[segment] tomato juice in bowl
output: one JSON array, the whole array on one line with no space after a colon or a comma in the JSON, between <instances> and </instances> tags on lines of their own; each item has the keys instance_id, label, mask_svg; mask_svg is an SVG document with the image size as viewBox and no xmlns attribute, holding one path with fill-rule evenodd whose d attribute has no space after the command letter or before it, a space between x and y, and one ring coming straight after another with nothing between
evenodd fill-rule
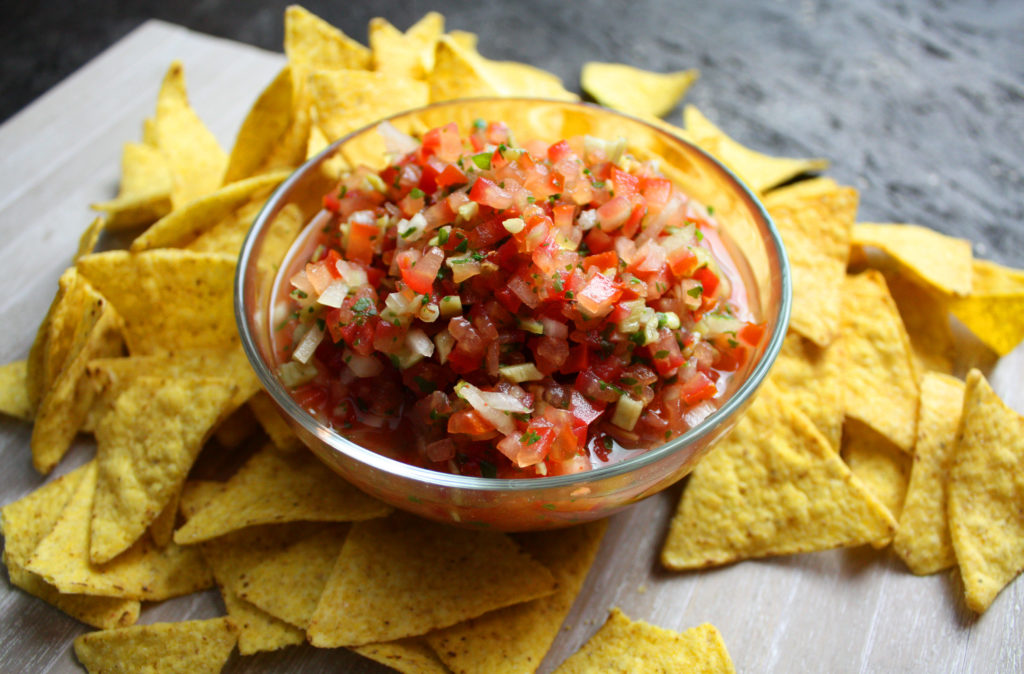
<instances>
[{"instance_id":1,"label":"tomato juice in bowl","mask_svg":"<svg viewBox=\"0 0 1024 674\"><path fill-rule=\"evenodd\" d=\"M778 236L760 205L732 175L702 152L654 126L588 105L504 99L451 102L396 116L386 128L357 131L299 170L267 203L242 251L236 301L243 342L262 381L306 444L344 476L378 498L435 519L510 529L553 527L603 516L684 476L731 423L764 377L781 343L789 308L788 272ZM308 225L288 256L274 239L274 222L298 208Z\"/></svg>"}]
</instances>

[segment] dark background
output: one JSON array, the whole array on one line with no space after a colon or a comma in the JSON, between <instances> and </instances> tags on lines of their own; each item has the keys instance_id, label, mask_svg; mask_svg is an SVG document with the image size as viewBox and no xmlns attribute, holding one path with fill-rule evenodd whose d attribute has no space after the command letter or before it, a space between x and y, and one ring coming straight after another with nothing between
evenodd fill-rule
<instances>
[{"instance_id":1,"label":"dark background","mask_svg":"<svg viewBox=\"0 0 1024 674\"><path fill-rule=\"evenodd\" d=\"M559 74L569 89L578 90L579 67L587 60L619 61L658 71L698 67L702 74L686 98L737 140L769 153L828 157L833 163L830 175L861 190L860 220L914 222L974 240L976 255L1024 267L1024 0L954 1L726 0L714 3L606 0L601 2L527 0L515 2L307 1L305 6L365 43L367 20L380 14L403 30L431 8L445 13L448 28L478 32L480 50L486 57L526 61ZM186 2L23 2L5 2L5 19L0 27L0 119L7 118L148 18L161 18L199 31L281 51L284 2L213 0ZM678 109L668 120L679 123Z\"/></svg>"}]
</instances>

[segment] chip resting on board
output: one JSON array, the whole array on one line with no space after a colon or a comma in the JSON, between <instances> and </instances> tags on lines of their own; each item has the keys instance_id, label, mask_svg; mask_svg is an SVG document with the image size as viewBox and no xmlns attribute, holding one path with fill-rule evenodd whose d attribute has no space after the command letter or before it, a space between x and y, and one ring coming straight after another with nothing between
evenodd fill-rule
<instances>
[{"instance_id":1,"label":"chip resting on board","mask_svg":"<svg viewBox=\"0 0 1024 674\"><path fill-rule=\"evenodd\" d=\"M91 674L110 672L158 672L170 674L214 674L223 668L235 646L237 638L237 629L231 619L223 618L135 626L89 633L76 637L74 644L75 655Z\"/></svg>"}]
</instances>

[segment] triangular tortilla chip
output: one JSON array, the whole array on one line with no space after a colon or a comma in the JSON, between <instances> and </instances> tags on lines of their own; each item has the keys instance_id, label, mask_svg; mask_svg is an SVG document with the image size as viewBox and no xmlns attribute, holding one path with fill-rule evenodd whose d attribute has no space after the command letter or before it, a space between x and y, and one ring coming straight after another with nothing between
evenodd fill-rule
<instances>
[{"instance_id":1,"label":"triangular tortilla chip","mask_svg":"<svg viewBox=\"0 0 1024 674\"><path fill-rule=\"evenodd\" d=\"M427 635L426 640L448 667L455 672L488 672L495 674L534 671L540 664L558 633L575 600L596 555L607 526L607 521L600 521L565 529L517 535L515 539L528 554L552 571L559 589L552 595L490 612L479 617Z\"/></svg>"},{"instance_id":2,"label":"triangular tortilla chip","mask_svg":"<svg viewBox=\"0 0 1024 674\"><path fill-rule=\"evenodd\" d=\"M521 551L506 534L458 529L399 514L390 518L354 523L307 630L309 641L317 647L355 646L415 636L478 616L488 611L549 595L557 589L552 573Z\"/></svg>"},{"instance_id":3,"label":"triangular tortilla chip","mask_svg":"<svg viewBox=\"0 0 1024 674\"><path fill-rule=\"evenodd\" d=\"M296 64L309 69L368 69L371 65L371 53L369 49L348 37L338 29L307 10L297 5L290 5L285 12L285 30L284 49L290 64Z\"/></svg>"},{"instance_id":4,"label":"triangular tortilla chip","mask_svg":"<svg viewBox=\"0 0 1024 674\"><path fill-rule=\"evenodd\" d=\"M155 545L161 548L169 544L173 539L173 532L177 525L177 518L180 506L180 499L183 486L183 482L175 491L170 499L149 526L149 533Z\"/></svg>"},{"instance_id":5,"label":"triangular tortilla chip","mask_svg":"<svg viewBox=\"0 0 1024 674\"><path fill-rule=\"evenodd\" d=\"M248 405L254 414L260 425L267 434L274 446L285 451L291 451L301 447L301 442L276 407L267 392L259 392L248 401Z\"/></svg>"},{"instance_id":6,"label":"triangular tortilla chip","mask_svg":"<svg viewBox=\"0 0 1024 674\"><path fill-rule=\"evenodd\" d=\"M305 630L316 609L319 599L334 566L348 532L348 526L344 524L324 524L310 535L295 542L283 549L265 552L258 564L246 571L244 584L238 589L242 598L275 617Z\"/></svg>"},{"instance_id":7,"label":"triangular tortilla chip","mask_svg":"<svg viewBox=\"0 0 1024 674\"><path fill-rule=\"evenodd\" d=\"M430 86L428 99L431 103L460 98L485 97L502 96L503 92L499 79L496 74L488 69L474 51L469 50L445 34L437 41L434 68L428 80Z\"/></svg>"},{"instance_id":8,"label":"triangular tortilla chip","mask_svg":"<svg viewBox=\"0 0 1024 674\"><path fill-rule=\"evenodd\" d=\"M781 350L772 368L770 378L777 386L812 422L826 438L833 449L839 450L844 415L841 382L842 345L841 340L834 340L828 347L820 347L792 330L787 334Z\"/></svg>"},{"instance_id":9,"label":"triangular tortilla chip","mask_svg":"<svg viewBox=\"0 0 1024 674\"><path fill-rule=\"evenodd\" d=\"M403 34L384 18L376 17L370 20L368 29L370 46L373 56L373 67L376 71L423 80L432 72L434 64L434 54L437 41L444 32L444 16L436 12L429 12Z\"/></svg>"},{"instance_id":10,"label":"triangular tortilla chip","mask_svg":"<svg viewBox=\"0 0 1024 674\"><path fill-rule=\"evenodd\" d=\"M212 585L212 576L197 548L184 548L171 544L160 551L145 536L121 556L104 565L92 565L89 561L89 521L97 483L97 465L93 461L59 517L52 531L44 537L34 551L26 567L62 592L156 601L205 589Z\"/></svg>"},{"instance_id":11,"label":"triangular tortilla chip","mask_svg":"<svg viewBox=\"0 0 1024 674\"><path fill-rule=\"evenodd\" d=\"M90 559L95 565L107 562L129 548L178 494L188 473L213 427L231 411L230 404L237 388L227 379L172 378L142 376L132 381L116 399L110 412L103 417L96 431L99 480L92 510L90 540Z\"/></svg>"},{"instance_id":12,"label":"triangular tortilla chip","mask_svg":"<svg viewBox=\"0 0 1024 674\"><path fill-rule=\"evenodd\" d=\"M555 674L589 674L599 672L686 672L716 674L730 674L736 672L719 630L707 623L678 633L643 622L631 620L617 608L613 608L606 622L584 646L555 670Z\"/></svg>"},{"instance_id":13,"label":"triangular tortilla chip","mask_svg":"<svg viewBox=\"0 0 1024 674\"><path fill-rule=\"evenodd\" d=\"M922 287L900 275L887 275L886 280L891 294L896 304L908 334L917 372L922 373L929 370L949 374L953 372L954 346L947 301L939 295Z\"/></svg>"},{"instance_id":14,"label":"triangular tortilla chip","mask_svg":"<svg viewBox=\"0 0 1024 674\"><path fill-rule=\"evenodd\" d=\"M0 413L26 420L30 420L34 416L28 393L28 369L26 360L19 360L0 366Z\"/></svg>"},{"instance_id":15,"label":"triangular tortilla chip","mask_svg":"<svg viewBox=\"0 0 1024 674\"><path fill-rule=\"evenodd\" d=\"M26 369L26 383L29 401L33 415L46 391L51 387L56 374L62 366L71 342L71 323L66 320L62 321L69 326L61 331L67 335L61 344L54 344L53 339L58 330L55 325L59 315L70 310L67 298L68 292L73 292L80 280L77 270L73 267L64 271L58 281L57 291L43 319L38 328L28 355ZM51 362L58 359L59 363Z\"/></svg>"},{"instance_id":16,"label":"triangular tortilla chip","mask_svg":"<svg viewBox=\"0 0 1024 674\"><path fill-rule=\"evenodd\" d=\"M854 420L845 425L841 456L852 472L897 521L900 517L907 491L912 463L912 458L875 431ZM892 541L884 539L872 542L876 548L884 547Z\"/></svg>"},{"instance_id":17,"label":"triangular tortilla chip","mask_svg":"<svg viewBox=\"0 0 1024 674\"><path fill-rule=\"evenodd\" d=\"M964 400L964 383L953 377L936 373L925 373L921 380L921 398L913 465L903 510L899 520L899 527L893 542L894 550L904 561L913 573L921 575L930 574L954 566L956 559L950 538L947 510L949 474Z\"/></svg>"},{"instance_id":18,"label":"triangular tortilla chip","mask_svg":"<svg viewBox=\"0 0 1024 674\"><path fill-rule=\"evenodd\" d=\"M223 420L214 430L213 436L222 447L232 449L240 446L255 433L259 426L255 416L247 405L243 405L235 410L232 414Z\"/></svg>"},{"instance_id":19,"label":"triangular tortilla chip","mask_svg":"<svg viewBox=\"0 0 1024 674\"><path fill-rule=\"evenodd\" d=\"M1024 569L1024 422L1024 418L1002 402L979 371L973 369L967 376L962 419L958 434L950 475L948 511L951 539L964 584L966 603L971 610L981 613L989 607L999 592Z\"/></svg>"},{"instance_id":20,"label":"triangular tortilla chip","mask_svg":"<svg viewBox=\"0 0 1024 674\"><path fill-rule=\"evenodd\" d=\"M323 130L329 140L333 141L359 128L402 111L423 106L428 102L428 89L424 82L378 72L357 70L314 71L309 78L310 93L313 99L319 127Z\"/></svg>"},{"instance_id":21,"label":"triangular tortilla chip","mask_svg":"<svg viewBox=\"0 0 1024 674\"><path fill-rule=\"evenodd\" d=\"M73 262L86 255L93 253L99 240L101 234L105 227L104 220L102 217L96 217L84 231L80 237L78 247L73 258Z\"/></svg>"},{"instance_id":22,"label":"triangular tortilla chip","mask_svg":"<svg viewBox=\"0 0 1024 674\"><path fill-rule=\"evenodd\" d=\"M982 341L1001 356L1008 354L1024 339L1024 270L1013 269L983 260L974 260L972 267L972 291L969 297L950 299L950 311Z\"/></svg>"},{"instance_id":23,"label":"triangular tortilla chip","mask_svg":"<svg viewBox=\"0 0 1024 674\"><path fill-rule=\"evenodd\" d=\"M764 203L778 228L786 248L793 279L793 300L790 327L821 346L826 346L839 334L840 318L840 294L848 260L850 234L856 215L858 196L855 189L826 183L815 183L821 187L813 191L796 186L777 191L765 198Z\"/></svg>"},{"instance_id":24,"label":"triangular tortilla chip","mask_svg":"<svg viewBox=\"0 0 1024 674\"><path fill-rule=\"evenodd\" d=\"M581 73L581 84L583 89L602 105L638 117L663 117L672 110L699 76L699 71L693 69L667 73L654 72L618 63L586 62Z\"/></svg>"},{"instance_id":25,"label":"triangular tortilla chip","mask_svg":"<svg viewBox=\"0 0 1024 674\"><path fill-rule=\"evenodd\" d=\"M284 454L269 444L252 457L227 483L222 491L175 533L175 541L181 544L190 544L210 539L251 525L302 521L321 522L355 521L385 516L391 511L390 507L367 496L335 474L309 452L300 451Z\"/></svg>"},{"instance_id":26,"label":"triangular tortilla chip","mask_svg":"<svg viewBox=\"0 0 1024 674\"><path fill-rule=\"evenodd\" d=\"M450 671L423 639L419 638L410 638L399 640L353 647L350 650L374 661L385 665L403 674L450 674Z\"/></svg>"},{"instance_id":27,"label":"triangular tortilla chip","mask_svg":"<svg viewBox=\"0 0 1024 674\"><path fill-rule=\"evenodd\" d=\"M745 559L859 545L892 537L895 523L886 509L864 488L803 413L788 405L772 383L766 383L745 415L727 437L695 467L672 522L662 554L662 563L675 570L714 566Z\"/></svg>"},{"instance_id":28,"label":"triangular tortilla chip","mask_svg":"<svg viewBox=\"0 0 1024 674\"><path fill-rule=\"evenodd\" d=\"M892 256L904 272L921 284L947 294L966 295L970 293L972 281L972 261L971 242L965 239L950 237L920 225L905 224L857 223L853 230L852 244L858 246L869 246L878 248Z\"/></svg>"},{"instance_id":29,"label":"triangular tortilla chip","mask_svg":"<svg viewBox=\"0 0 1024 674\"><path fill-rule=\"evenodd\" d=\"M762 154L745 147L729 137L711 122L694 105L687 105L684 109L684 125L685 129L694 142L724 163L756 192L765 192L802 174L821 171L827 168L829 162L824 159L803 159L774 157Z\"/></svg>"},{"instance_id":30,"label":"triangular tortilla chip","mask_svg":"<svg viewBox=\"0 0 1024 674\"><path fill-rule=\"evenodd\" d=\"M185 349L226 348L239 341L234 313L233 294L236 258L228 255L199 253L174 249L158 249L137 254L124 251L111 251L82 257L77 264L80 273L96 286L125 319L125 341L131 354L136 355L173 352Z\"/></svg>"},{"instance_id":31,"label":"triangular tortilla chip","mask_svg":"<svg viewBox=\"0 0 1024 674\"><path fill-rule=\"evenodd\" d=\"M166 160L172 176L171 200L174 210L220 187L228 158L215 138L199 118L189 104L186 92L183 65L176 60L169 68L158 95L155 126L157 145Z\"/></svg>"},{"instance_id":32,"label":"triangular tortilla chip","mask_svg":"<svg viewBox=\"0 0 1024 674\"><path fill-rule=\"evenodd\" d=\"M90 673L105 672L144 671L189 674L221 672L235 646L237 638L237 629L229 617L213 619L133 626L84 634L74 640L75 655Z\"/></svg>"},{"instance_id":33,"label":"triangular tortilla chip","mask_svg":"<svg viewBox=\"0 0 1024 674\"><path fill-rule=\"evenodd\" d=\"M171 210L172 175L166 159L156 146L143 143L126 143L123 148L121 166L121 183L119 193L115 199L90 205L92 209L103 212L105 216L105 228L109 230L119 230L150 223L163 216Z\"/></svg>"},{"instance_id":34,"label":"triangular tortilla chip","mask_svg":"<svg viewBox=\"0 0 1024 674\"><path fill-rule=\"evenodd\" d=\"M237 209L251 199L258 198L262 202L276 186L290 174L290 169L258 175L234 182L202 196L175 210L155 223L132 242L129 250L136 252L165 247L184 247L228 217Z\"/></svg>"},{"instance_id":35,"label":"triangular tortilla chip","mask_svg":"<svg viewBox=\"0 0 1024 674\"><path fill-rule=\"evenodd\" d=\"M909 349L909 339L881 272L869 270L861 274L847 277L843 290L842 304L843 318L842 323L844 403L846 415L873 428L906 452L913 451L919 396L916 374Z\"/></svg>"}]
</instances>

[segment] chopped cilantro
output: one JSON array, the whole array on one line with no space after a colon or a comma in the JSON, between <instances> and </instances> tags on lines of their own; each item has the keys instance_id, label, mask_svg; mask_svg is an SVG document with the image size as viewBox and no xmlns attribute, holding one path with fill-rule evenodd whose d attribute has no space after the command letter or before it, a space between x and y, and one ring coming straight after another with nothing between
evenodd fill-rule
<instances>
[{"instance_id":1,"label":"chopped cilantro","mask_svg":"<svg viewBox=\"0 0 1024 674\"><path fill-rule=\"evenodd\" d=\"M653 355L657 359L663 359L668 357L669 356L669 352L670 351L662 349L664 350L659 350Z\"/></svg>"},{"instance_id":2,"label":"chopped cilantro","mask_svg":"<svg viewBox=\"0 0 1024 674\"><path fill-rule=\"evenodd\" d=\"M531 445L536 443L541 439L539 434L534 431L529 431L521 436L519 440L521 444L527 445Z\"/></svg>"},{"instance_id":3,"label":"chopped cilantro","mask_svg":"<svg viewBox=\"0 0 1024 674\"><path fill-rule=\"evenodd\" d=\"M419 199L425 196L424 192L418 188L414 188L409 192L409 196L415 199Z\"/></svg>"},{"instance_id":4,"label":"chopped cilantro","mask_svg":"<svg viewBox=\"0 0 1024 674\"><path fill-rule=\"evenodd\" d=\"M434 392L436 389L436 385L432 382L416 374L413 379L420 392L425 394ZM436 411L432 411L433 414Z\"/></svg>"},{"instance_id":5,"label":"chopped cilantro","mask_svg":"<svg viewBox=\"0 0 1024 674\"><path fill-rule=\"evenodd\" d=\"M687 293L690 297L697 298L701 297L702 293L703 293L703 289L701 285L696 285L688 290Z\"/></svg>"},{"instance_id":6,"label":"chopped cilantro","mask_svg":"<svg viewBox=\"0 0 1024 674\"><path fill-rule=\"evenodd\" d=\"M466 252L468 249L468 238L462 238L462 240L458 243L454 249L455 252L462 253Z\"/></svg>"}]
</instances>

